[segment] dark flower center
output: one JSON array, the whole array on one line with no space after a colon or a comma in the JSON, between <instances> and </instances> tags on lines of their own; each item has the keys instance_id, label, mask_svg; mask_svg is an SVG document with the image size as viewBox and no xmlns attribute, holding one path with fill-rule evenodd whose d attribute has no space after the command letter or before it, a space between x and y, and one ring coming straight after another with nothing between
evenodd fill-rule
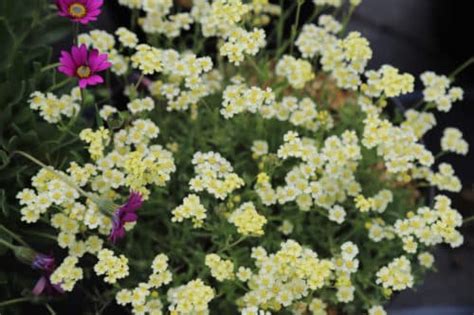
<instances>
[{"instance_id":1,"label":"dark flower center","mask_svg":"<svg viewBox=\"0 0 474 315\"><path fill-rule=\"evenodd\" d=\"M79 3L74 3L69 6L69 10L68 10L70 15L75 18L82 18L86 15L87 11L85 6L83 4Z\"/></svg>"},{"instance_id":2,"label":"dark flower center","mask_svg":"<svg viewBox=\"0 0 474 315\"><path fill-rule=\"evenodd\" d=\"M76 73L79 78L88 78L90 76L91 72L91 70L89 66L81 66L77 68Z\"/></svg>"}]
</instances>

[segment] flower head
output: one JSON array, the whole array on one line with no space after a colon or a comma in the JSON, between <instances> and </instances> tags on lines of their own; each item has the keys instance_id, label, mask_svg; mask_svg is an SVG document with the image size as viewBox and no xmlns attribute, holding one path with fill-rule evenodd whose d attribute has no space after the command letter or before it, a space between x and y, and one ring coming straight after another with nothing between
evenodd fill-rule
<instances>
[{"instance_id":1,"label":"flower head","mask_svg":"<svg viewBox=\"0 0 474 315\"><path fill-rule=\"evenodd\" d=\"M31 265L33 269L41 270L42 275L31 292L35 295L40 295L44 293L50 295L57 293L64 293L64 290L62 289L60 284L52 284L50 278L51 274L53 273L56 268L56 265L54 256L37 253Z\"/></svg>"},{"instance_id":2,"label":"flower head","mask_svg":"<svg viewBox=\"0 0 474 315\"><path fill-rule=\"evenodd\" d=\"M72 21L77 22L84 24L97 20L97 16L101 14L101 8L103 4L103 0L56 0L56 5L59 11L59 15L66 17L72 20Z\"/></svg>"},{"instance_id":3,"label":"flower head","mask_svg":"<svg viewBox=\"0 0 474 315\"><path fill-rule=\"evenodd\" d=\"M103 78L96 73L106 70L113 65L108 60L108 54L99 54L99 51L95 49L89 50L84 44L79 47L75 46L72 47L71 52L63 51L61 53L59 71L70 77L77 77L79 80L79 87L82 89L89 85L95 85L103 83Z\"/></svg>"},{"instance_id":4,"label":"flower head","mask_svg":"<svg viewBox=\"0 0 474 315\"><path fill-rule=\"evenodd\" d=\"M109 238L114 244L117 239L122 239L125 235L125 229L124 225L128 222L133 222L137 221L138 217L136 210L140 208L143 202L142 195L137 192L131 192L127 202L118 208L113 215L112 220L112 229Z\"/></svg>"}]
</instances>

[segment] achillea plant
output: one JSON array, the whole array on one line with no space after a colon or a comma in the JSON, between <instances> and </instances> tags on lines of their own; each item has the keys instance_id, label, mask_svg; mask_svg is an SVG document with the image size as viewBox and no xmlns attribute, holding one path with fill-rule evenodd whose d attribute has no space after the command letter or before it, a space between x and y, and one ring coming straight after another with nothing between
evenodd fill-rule
<instances>
[{"instance_id":1,"label":"achillea plant","mask_svg":"<svg viewBox=\"0 0 474 315\"><path fill-rule=\"evenodd\" d=\"M2 239L2 244L13 250L27 238L22 230L43 230L57 256L37 254L32 267L42 270L47 289L39 288L32 279L31 294L46 295L54 293L57 299L71 299L70 291L81 289L89 299L83 310L106 314L114 303L136 314L323 314L336 310L349 314L386 314L382 306L396 292L415 287L434 265L433 248L442 242L456 248L464 242L458 230L463 220L443 191L460 192L461 184L450 164L442 163L422 143L423 136L436 125L434 111L446 112L464 96L462 90L454 85L454 78L427 72L420 77L425 87L423 99L397 121L385 110L391 99L414 91L415 78L389 65L370 71L366 67L373 54L369 43L359 32L346 32L347 21L360 1L350 1L344 16L321 14L343 6L343 1L314 1L314 13L305 26L298 25L303 0L294 1L290 9L296 11L296 21L288 21L288 14L279 6L264 0L196 0L179 5L166 0L117 1L132 10L132 25L120 27L113 33L82 27L99 17L103 1L57 1L58 15L70 19L77 31L70 52L63 51L58 69L72 85L66 85L62 92L35 91L28 102L40 119L57 126L84 144L63 157L68 163L56 164L38 160L33 152L14 151L7 153L39 167L30 184L17 193L22 232L1 228L14 238ZM468 145L457 128L447 128L441 141L442 153L467 154ZM425 187L434 187L438 192L432 204L422 197ZM112 88L126 98L126 107L114 103ZM285 22L294 25L287 39L282 30ZM64 126L84 126L77 134Z\"/></svg>"}]
</instances>

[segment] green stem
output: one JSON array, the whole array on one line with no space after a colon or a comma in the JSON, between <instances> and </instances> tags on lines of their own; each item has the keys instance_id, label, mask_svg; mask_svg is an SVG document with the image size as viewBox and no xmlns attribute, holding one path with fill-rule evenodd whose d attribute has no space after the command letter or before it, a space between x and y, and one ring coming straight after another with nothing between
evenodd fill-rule
<instances>
[{"instance_id":1,"label":"green stem","mask_svg":"<svg viewBox=\"0 0 474 315\"><path fill-rule=\"evenodd\" d=\"M439 152L438 154L436 154L434 158L436 159L434 160L437 160L443 156L449 153L450 152L444 151Z\"/></svg>"},{"instance_id":2,"label":"green stem","mask_svg":"<svg viewBox=\"0 0 474 315\"><path fill-rule=\"evenodd\" d=\"M464 219L463 221L463 225L468 223L474 221L474 216L470 216L470 217Z\"/></svg>"},{"instance_id":3,"label":"green stem","mask_svg":"<svg viewBox=\"0 0 474 315\"><path fill-rule=\"evenodd\" d=\"M449 76L450 81L454 81L456 76L459 74L471 65L474 64L474 56L473 56L453 71Z\"/></svg>"},{"instance_id":4,"label":"green stem","mask_svg":"<svg viewBox=\"0 0 474 315\"><path fill-rule=\"evenodd\" d=\"M30 300L30 298L26 297L21 297L23 298L18 298L5 301L1 302L0 303L0 307L4 307L5 306L19 303L26 302Z\"/></svg>"},{"instance_id":5,"label":"green stem","mask_svg":"<svg viewBox=\"0 0 474 315\"><path fill-rule=\"evenodd\" d=\"M132 11L130 25L131 25L131 29L134 33L135 32L136 24L138 17L139 11L137 9L133 9Z\"/></svg>"},{"instance_id":6,"label":"green stem","mask_svg":"<svg viewBox=\"0 0 474 315\"><path fill-rule=\"evenodd\" d=\"M248 60L251 66L255 69L258 74L260 78L260 79L264 78L265 75L258 66L253 58L249 57Z\"/></svg>"},{"instance_id":7,"label":"green stem","mask_svg":"<svg viewBox=\"0 0 474 315\"><path fill-rule=\"evenodd\" d=\"M83 108L85 103L84 89L80 88L81 104L81 108Z\"/></svg>"},{"instance_id":8,"label":"green stem","mask_svg":"<svg viewBox=\"0 0 474 315\"><path fill-rule=\"evenodd\" d=\"M237 245L243 241L248 237L245 236L240 237L239 239L232 243L225 246L225 247L218 251L220 253L221 253L230 249Z\"/></svg>"},{"instance_id":9,"label":"green stem","mask_svg":"<svg viewBox=\"0 0 474 315\"><path fill-rule=\"evenodd\" d=\"M56 315L56 313L52 307L47 303L46 302L45 306L51 315Z\"/></svg>"},{"instance_id":10,"label":"green stem","mask_svg":"<svg viewBox=\"0 0 474 315\"><path fill-rule=\"evenodd\" d=\"M24 151L13 151L10 156L12 156L16 154L20 155L28 159L38 165L49 171L64 182L66 184L72 188L75 189L83 195L84 197L89 198L91 197L89 193L86 192L81 188L71 181L71 179L53 169L52 167L45 164Z\"/></svg>"},{"instance_id":11,"label":"green stem","mask_svg":"<svg viewBox=\"0 0 474 315\"><path fill-rule=\"evenodd\" d=\"M294 43L297 31L299 24L301 9L302 5L304 4L305 0L297 0L297 5L296 18L295 22L292 26L291 32L290 47L290 55L293 55L294 45Z\"/></svg>"},{"instance_id":12,"label":"green stem","mask_svg":"<svg viewBox=\"0 0 474 315\"><path fill-rule=\"evenodd\" d=\"M57 237L54 236L46 233L32 231L28 231L25 233L32 235L38 236L41 237L55 241L57 241Z\"/></svg>"},{"instance_id":13,"label":"green stem","mask_svg":"<svg viewBox=\"0 0 474 315\"><path fill-rule=\"evenodd\" d=\"M72 77L68 77L68 78L58 83L53 85L47 89L47 92L51 92L64 86L73 80L73 78Z\"/></svg>"},{"instance_id":14,"label":"green stem","mask_svg":"<svg viewBox=\"0 0 474 315\"><path fill-rule=\"evenodd\" d=\"M134 87L135 91L138 91L138 87L139 87L141 83L144 78L144 73L141 73L141 74L139 78Z\"/></svg>"},{"instance_id":15,"label":"green stem","mask_svg":"<svg viewBox=\"0 0 474 315\"><path fill-rule=\"evenodd\" d=\"M0 238L0 244L2 244L6 247L12 250L13 251L15 251L16 248L17 247L8 242Z\"/></svg>"},{"instance_id":16,"label":"green stem","mask_svg":"<svg viewBox=\"0 0 474 315\"><path fill-rule=\"evenodd\" d=\"M340 32L339 33L341 36L345 34L348 24L353 13L355 8L354 6L351 6L347 14L344 18L342 27Z\"/></svg>"},{"instance_id":17,"label":"green stem","mask_svg":"<svg viewBox=\"0 0 474 315\"><path fill-rule=\"evenodd\" d=\"M22 238L4 226L5 225L0 224L0 229L1 229L6 233L9 235L19 243L24 246L26 247L30 247Z\"/></svg>"},{"instance_id":18,"label":"green stem","mask_svg":"<svg viewBox=\"0 0 474 315\"><path fill-rule=\"evenodd\" d=\"M57 67L61 64L59 63L53 63L55 64L51 64L44 67L40 69L40 72L44 72Z\"/></svg>"},{"instance_id":19,"label":"green stem","mask_svg":"<svg viewBox=\"0 0 474 315\"><path fill-rule=\"evenodd\" d=\"M76 23L73 23L73 42L76 47L78 44L79 27L79 23L78 22L74 22Z\"/></svg>"}]
</instances>

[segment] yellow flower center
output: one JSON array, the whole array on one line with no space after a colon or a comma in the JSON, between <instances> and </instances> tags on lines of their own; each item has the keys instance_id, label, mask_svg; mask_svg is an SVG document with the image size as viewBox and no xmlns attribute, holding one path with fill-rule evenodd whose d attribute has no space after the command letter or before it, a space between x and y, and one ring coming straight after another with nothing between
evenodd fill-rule
<instances>
[{"instance_id":1,"label":"yellow flower center","mask_svg":"<svg viewBox=\"0 0 474 315\"><path fill-rule=\"evenodd\" d=\"M91 72L90 68L87 66L82 66L78 67L76 72L79 77L82 78L88 78L90 76Z\"/></svg>"},{"instance_id":2,"label":"yellow flower center","mask_svg":"<svg viewBox=\"0 0 474 315\"><path fill-rule=\"evenodd\" d=\"M85 6L83 4L79 3L72 3L74 4L70 5L69 10L68 9L70 15L75 18L82 18L86 15L87 11Z\"/></svg>"}]
</instances>

